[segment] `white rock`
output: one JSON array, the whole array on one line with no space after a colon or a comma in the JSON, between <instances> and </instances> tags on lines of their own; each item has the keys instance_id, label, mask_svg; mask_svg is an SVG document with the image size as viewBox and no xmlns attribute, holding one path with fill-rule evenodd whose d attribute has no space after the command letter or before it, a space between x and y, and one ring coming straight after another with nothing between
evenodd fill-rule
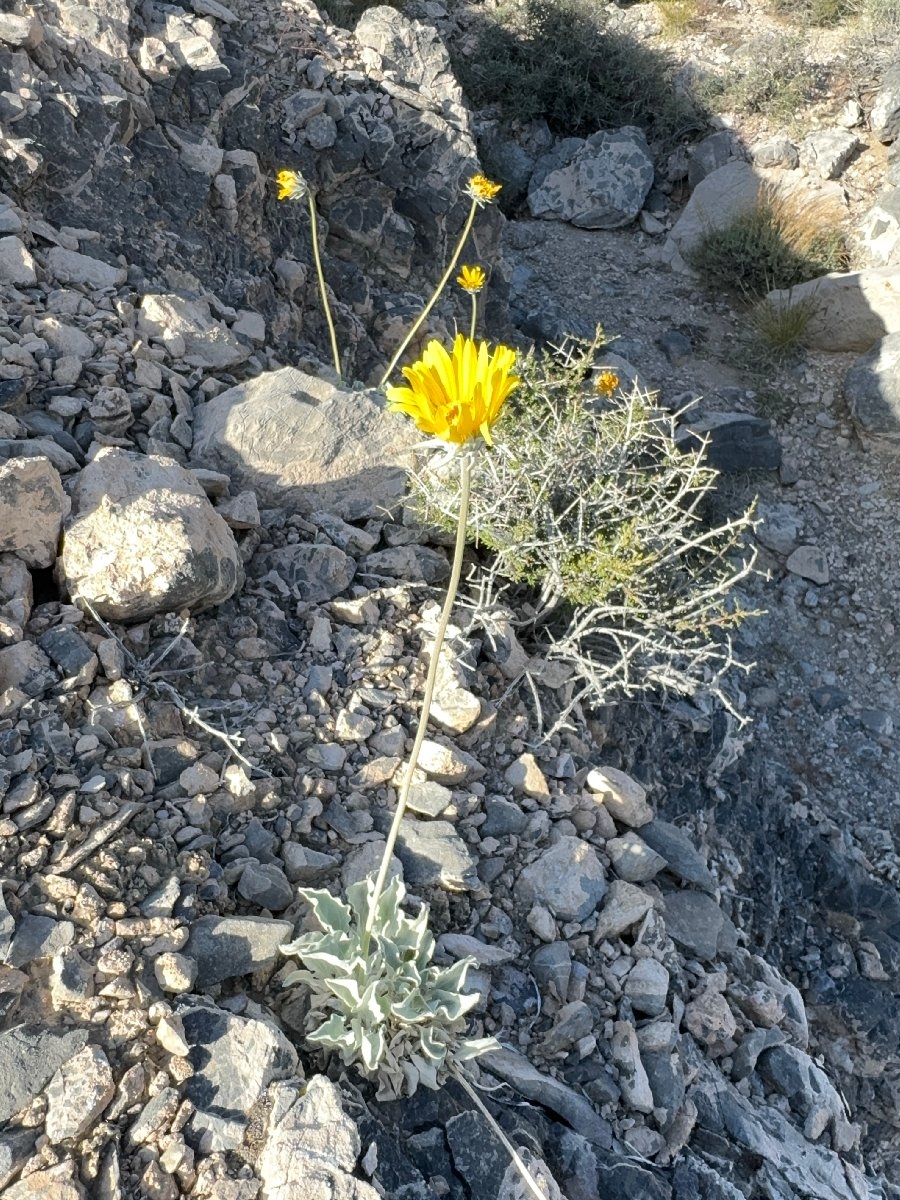
<instances>
[{"instance_id":1,"label":"white rock","mask_svg":"<svg viewBox=\"0 0 900 1200\"><path fill-rule=\"evenodd\" d=\"M638 828L650 822L653 818L653 811L646 799L646 789L624 772L609 766L593 768L586 778L586 786L589 791L595 793L597 798L617 821L633 828Z\"/></svg>"},{"instance_id":2,"label":"white rock","mask_svg":"<svg viewBox=\"0 0 900 1200\"><path fill-rule=\"evenodd\" d=\"M0 282L24 286L34 286L37 282L37 278L34 261L21 239L15 236L0 237Z\"/></svg>"},{"instance_id":3,"label":"white rock","mask_svg":"<svg viewBox=\"0 0 900 1200\"><path fill-rule=\"evenodd\" d=\"M71 596L84 595L105 618L115 620L140 620L162 611L208 607L226 600L241 584L243 576L239 552L230 529L214 509L194 477L171 458L131 454L116 448L103 448L81 473L73 490L73 512L65 527L59 572Z\"/></svg>"},{"instance_id":4,"label":"white rock","mask_svg":"<svg viewBox=\"0 0 900 1200\"><path fill-rule=\"evenodd\" d=\"M47 1102L46 1133L52 1144L82 1136L97 1120L114 1095L115 1087L111 1068L102 1050L98 1046L88 1045L59 1068L47 1087Z\"/></svg>"},{"instance_id":5,"label":"white rock","mask_svg":"<svg viewBox=\"0 0 900 1200\"><path fill-rule=\"evenodd\" d=\"M45 340L51 349L64 356L73 356L82 360L90 358L94 352L93 339L80 329L62 322L56 316L49 316L44 319L36 322L34 327L37 335Z\"/></svg>"},{"instance_id":6,"label":"white rock","mask_svg":"<svg viewBox=\"0 0 900 1200\"><path fill-rule=\"evenodd\" d=\"M161 341L173 356L183 358L188 365L213 368L226 368L245 361L250 356L250 350L239 342L223 324L212 317L208 303L201 299L190 299L174 294L154 294L144 295L138 315L138 335L147 340L152 338Z\"/></svg>"},{"instance_id":7,"label":"white rock","mask_svg":"<svg viewBox=\"0 0 900 1200\"><path fill-rule=\"evenodd\" d=\"M12 551L31 568L46 568L54 565L63 519L70 506L57 471L47 458L15 458L0 464L0 552Z\"/></svg>"},{"instance_id":8,"label":"white rock","mask_svg":"<svg viewBox=\"0 0 900 1200\"><path fill-rule=\"evenodd\" d=\"M653 1112L654 1104L653 1097L646 1071L641 1060L635 1028L627 1021L615 1021L611 1047L613 1064L618 1068L620 1085L624 1101L631 1109L643 1113Z\"/></svg>"},{"instance_id":9,"label":"white rock","mask_svg":"<svg viewBox=\"0 0 900 1200\"><path fill-rule=\"evenodd\" d=\"M888 334L900 332L900 265L843 273L832 273L790 289L770 292L767 299L774 305L786 308L809 303L812 312L804 334L804 342L811 348L835 352L848 351L865 351Z\"/></svg>"}]
</instances>

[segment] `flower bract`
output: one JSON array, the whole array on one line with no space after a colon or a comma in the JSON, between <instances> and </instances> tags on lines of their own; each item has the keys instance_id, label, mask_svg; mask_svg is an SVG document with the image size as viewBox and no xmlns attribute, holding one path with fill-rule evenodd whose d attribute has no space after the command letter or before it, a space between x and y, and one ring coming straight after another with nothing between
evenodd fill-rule
<instances>
[{"instance_id":1,"label":"flower bract","mask_svg":"<svg viewBox=\"0 0 900 1200\"><path fill-rule=\"evenodd\" d=\"M493 182L481 173L473 175L469 180L466 189L467 194L478 204L482 205L492 202L496 197L503 186Z\"/></svg>"},{"instance_id":2,"label":"flower bract","mask_svg":"<svg viewBox=\"0 0 900 1200\"><path fill-rule=\"evenodd\" d=\"M308 190L308 186L302 174L295 170L283 169L278 172L276 179L278 190L278 200L299 200L305 197Z\"/></svg>"},{"instance_id":3,"label":"flower bract","mask_svg":"<svg viewBox=\"0 0 900 1200\"><path fill-rule=\"evenodd\" d=\"M481 434L488 446L492 445L490 429L497 419L505 400L520 381L512 372L516 357L512 349L499 344L491 353L487 342L477 343L468 337L458 335L450 352L436 339L429 342L419 360L403 370L409 386L391 386L386 389L390 410L403 412L412 418L422 432L448 443L460 445Z\"/></svg>"},{"instance_id":4,"label":"flower bract","mask_svg":"<svg viewBox=\"0 0 900 1200\"><path fill-rule=\"evenodd\" d=\"M483 268L478 265L463 265L456 281L459 287L471 295L479 293L484 288L487 277Z\"/></svg>"}]
</instances>

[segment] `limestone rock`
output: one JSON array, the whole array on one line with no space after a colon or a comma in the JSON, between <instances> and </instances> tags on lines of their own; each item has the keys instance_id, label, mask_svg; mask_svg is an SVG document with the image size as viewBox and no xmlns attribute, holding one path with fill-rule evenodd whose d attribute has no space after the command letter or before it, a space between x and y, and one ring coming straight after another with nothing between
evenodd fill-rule
<instances>
[{"instance_id":1,"label":"limestone rock","mask_svg":"<svg viewBox=\"0 0 900 1200\"><path fill-rule=\"evenodd\" d=\"M191 299L175 294L150 294L143 297L138 316L138 331L140 336L146 339L154 338L162 342L173 357L182 359L190 366L213 368L226 368L244 361L250 356L250 348L239 341L223 324L212 317L208 303L201 299Z\"/></svg>"},{"instance_id":2,"label":"limestone rock","mask_svg":"<svg viewBox=\"0 0 900 1200\"><path fill-rule=\"evenodd\" d=\"M82 1050L87 1042L87 1030L69 1030L42 1028L36 1025L19 1025L0 1034L0 1078L4 1080L0 1095L0 1123L5 1123L38 1095L58 1069Z\"/></svg>"},{"instance_id":3,"label":"limestone rock","mask_svg":"<svg viewBox=\"0 0 900 1200\"><path fill-rule=\"evenodd\" d=\"M799 147L800 165L811 175L830 180L838 178L863 144L857 136L844 129L826 129L813 132L802 141Z\"/></svg>"},{"instance_id":4,"label":"limestone rock","mask_svg":"<svg viewBox=\"0 0 900 1200\"><path fill-rule=\"evenodd\" d=\"M900 443L900 332L887 336L877 343L868 354L858 359L847 371L844 381L844 393L853 419L862 437L880 440L896 444Z\"/></svg>"},{"instance_id":5,"label":"limestone rock","mask_svg":"<svg viewBox=\"0 0 900 1200\"><path fill-rule=\"evenodd\" d=\"M239 486L253 488L263 504L287 507L309 514L321 509L348 519L383 517L385 510L396 510L406 488L406 468L412 464L412 448L420 439L414 425L397 414L385 413L382 400L374 393L349 392L290 367L264 374L227 391L195 410L192 454L197 463L228 472Z\"/></svg>"},{"instance_id":6,"label":"limestone rock","mask_svg":"<svg viewBox=\"0 0 900 1200\"><path fill-rule=\"evenodd\" d=\"M593 768L589 773L586 780L587 789L596 794L598 799L617 821L633 828L641 827L653 819L653 811L646 799L646 790L640 783L616 768L607 766Z\"/></svg>"},{"instance_id":7,"label":"limestone rock","mask_svg":"<svg viewBox=\"0 0 900 1200\"><path fill-rule=\"evenodd\" d=\"M46 259L48 270L59 284L82 284L94 289L100 289L117 286L125 282L127 275L126 268L119 266L113 266L103 260L58 246L54 246L47 252Z\"/></svg>"},{"instance_id":8,"label":"limestone rock","mask_svg":"<svg viewBox=\"0 0 900 1200\"><path fill-rule=\"evenodd\" d=\"M220 603L232 595L242 581L242 566L232 532L213 508L195 477L173 460L158 455L141 456L112 448L103 448L80 475L73 492L73 512L65 527L60 572L70 595L87 597L101 615L112 620L133 621L185 607L202 608Z\"/></svg>"},{"instance_id":9,"label":"limestone rock","mask_svg":"<svg viewBox=\"0 0 900 1200\"><path fill-rule=\"evenodd\" d=\"M883 192L861 221L858 235L866 265L877 267L900 267L900 187L894 187Z\"/></svg>"},{"instance_id":10,"label":"limestone rock","mask_svg":"<svg viewBox=\"0 0 900 1200\"><path fill-rule=\"evenodd\" d=\"M21 240L16 236L0 237L0 282L28 287L37 284L37 277L33 258Z\"/></svg>"},{"instance_id":11,"label":"limestone rock","mask_svg":"<svg viewBox=\"0 0 900 1200\"><path fill-rule=\"evenodd\" d=\"M46 1121L47 1136L54 1143L81 1136L92 1127L114 1095L115 1086L110 1065L103 1051L97 1046L89 1045L62 1064L47 1087L48 1110Z\"/></svg>"},{"instance_id":12,"label":"limestone rock","mask_svg":"<svg viewBox=\"0 0 900 1200\"><path fill-rule=\"evenodd\" d=\"M528 205L532 216L567 221L582 229L612 229L628 225L636 218L653 183L654 169L643 132L632 126L615 131L600 131L585 139L567 138L536 163L528 189Z\"/></svg>"},{"instance_id":13,"label":"limestone rock","mask_svg":"<svg viewBox=\"0 0 900 1200\"><path fill-rule=\"evenodd\" d=\"M672 229L664 248L664 257L677 269L684 269L685 261L708 231L723 228L740 216L752 211L758 201L762 180L760 172L743 161L734 161L718 168L701 180L694 190L688 203Z\"/></svg>"},{"instance_id":14,"label":"limestone rock","mask_svg":"<svg viewBox=\"0 0 900 1200\"><path fill-rule=\"evenodd\" d=\"M882 78L880 86L873 103L869 119L870 127L874 135L883 143L888 144L900 137L900 61L889 68Z\"/></svg>"},{"instance_id":15,"label":"limestone rock","mask_svg":"<svg viewBox=\"0 0 900 1200\"><path fill-rule=\"evenodd\" d=\"M561 920L583 921L593 912L606 893L607 887L604 869L593 848L577 836L564 836L520 873L515 894L525 905L542 904Z\"/></svg>"},{"instance_id":16,"label":"limestone rock","mask_svg":"<svg viewBox=\"0 0 900 1200\"><path fill-rule=\"evenodd\" d=\"M55 560L63 519L70 507L58 473L46 457L13 459L0 464L0 552L11 551L31 568L46 568L52 566Z\"/></svg>"},{"instance_id":17,"label":"limestone rock","mask_svg":"<svg viewBox=\"0 0 900 1200\"><path fill-rule=\"evenodd\" d=\"M813 313L804 334L805 343L812 348L833 351L866 351L887 334L900 333L900 267L884 267L845 273L832 273L790 289L770 292L767 299L774 305L786 307L809 303Z\"/></svg>"}]
</instances>

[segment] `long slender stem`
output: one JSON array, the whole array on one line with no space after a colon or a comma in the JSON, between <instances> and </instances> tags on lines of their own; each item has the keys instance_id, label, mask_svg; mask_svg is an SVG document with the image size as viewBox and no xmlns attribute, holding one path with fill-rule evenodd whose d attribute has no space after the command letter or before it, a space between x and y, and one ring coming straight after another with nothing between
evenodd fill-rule
<instances>
[{"instance_id":1,"label":"long slender stem","mask_svg":"<svg viewBox=\"0 0 900 1200\"><path fill-rule=\"evenodd\" d=\"M472 291L471 296L472 311L470 329L470 340L474 341L475 339L477 317L478 301L478 294Z\"/></svg>"},{"instance_id":2,"label":"long slender stem","mask_svg":"<svg viewBox=\"0 0 900 1200\"><path fill-rule=\"evenodd\" d=\"M401 343L391 360L380 382L379 387L384 387L401 357L442 293L456 266L471 229L478 206L477 201L473 200L471 208L454 252L447 268L431 297Z\"/></svg>"},{"instance_id":3,"label":"long slender stem","mask_svg":"<svg viewBox=\"0 0 900 1200\"><path fill-rule=\"evenodd\" d=\"M461 1068L456 1064L451 1064L451 1071L454 1077L459 1082L509 1154L512 1161L521 1175L531 1195L538 1200L547 1200L546 1195L539 1189L535 1180L522 1159L497 1122L469 1082Z\"/></svg>"},{"instance_id":4,"label":"long slender stem","mask_svg":"<svg viewBox=\"0 0 900 1200\"><path fill-rule=\"evenodd\" d=\"M469 451L463 451L461 459L459 515L454 555L446 597L439 621L425 684L421 712L408 767L399 792L396 810L390 829L370 906L362 941L362 954L366 952L378 901L385 885L392 856L408 801L421 747L425 737L434 693L440 656L461 576L471 488L471 457Z\"/></svg>"},{"instance_id":5,"label":"long slender stem","mask_svg":"<svg viewBox=\"0 0 900 1200\"><path fill-rule=\"evenodd\" d=\"M335 329L328 299L318 243L317 218L313 193L311 189L307 192L310 214L312 246L322 303L329 331L334 364L339 379L342 374Z\"/></svg>"}]
</instances>

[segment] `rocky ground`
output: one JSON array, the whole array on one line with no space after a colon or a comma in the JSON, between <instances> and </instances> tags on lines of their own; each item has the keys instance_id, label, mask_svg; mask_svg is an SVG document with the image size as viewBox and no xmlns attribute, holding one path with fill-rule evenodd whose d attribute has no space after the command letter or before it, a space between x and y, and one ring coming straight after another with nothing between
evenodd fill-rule
<instances>
[{"instance_id":1,"label":"rocky ground","mask_svg":"<svg viewBox=\"0 0 900 1200\"><path fill-rule=\"evenodd\" d=\"M512 1197L519 1194L505 1152L456 1085L389 1104L303 1047L304 1000L279 949L308 918L298 886L347 887L376 863L414 724L448 553L402 522L400 500L415 434L363 390L344 391L310 360L326 346L300 220L275 207L265 180L285 159L318 173L347 372L367 379L391 351L435 250L462 221L457 184L475 160L474 128L431 34L381 10L355 40L303 6L253 13L253 39L234 36L244 13L199 0L193 10L63 7L44 18L2 15L7 202L0 212L0 832L0 1188L5 1196L77 1198ZM674 185L612 230L524 219L482 226L482 255L498 244L491 318L525 343L606 326L621 375L633 372L674 411L693 398L682 432L711 430L723 513L759 494L761 566L745 597L768 611L740 635L752 673L733 681L744 727L697 698L598 706L567 731L538 743L529 691L514 686L533 653L508 627L454 629L432 730L397 853L410 894L430 903L441 962L475 954L476 1029L502 1041L480 1071L485 1101L512 1138L553 1175L546 1192L573 1200L761 1196L837 1200L897 1195L898 1044L897 751L897 485L890 431L857 393L859 345L838 346L823 306L826 345L764 380L746 364L743 311L677 270L679 197ZM706 149L706 178L750 171L721 140ZM642 148L629 138L599 147L647 175ZM543 675L548 710L568 681Z\"/></svg>"}]
</instances>

